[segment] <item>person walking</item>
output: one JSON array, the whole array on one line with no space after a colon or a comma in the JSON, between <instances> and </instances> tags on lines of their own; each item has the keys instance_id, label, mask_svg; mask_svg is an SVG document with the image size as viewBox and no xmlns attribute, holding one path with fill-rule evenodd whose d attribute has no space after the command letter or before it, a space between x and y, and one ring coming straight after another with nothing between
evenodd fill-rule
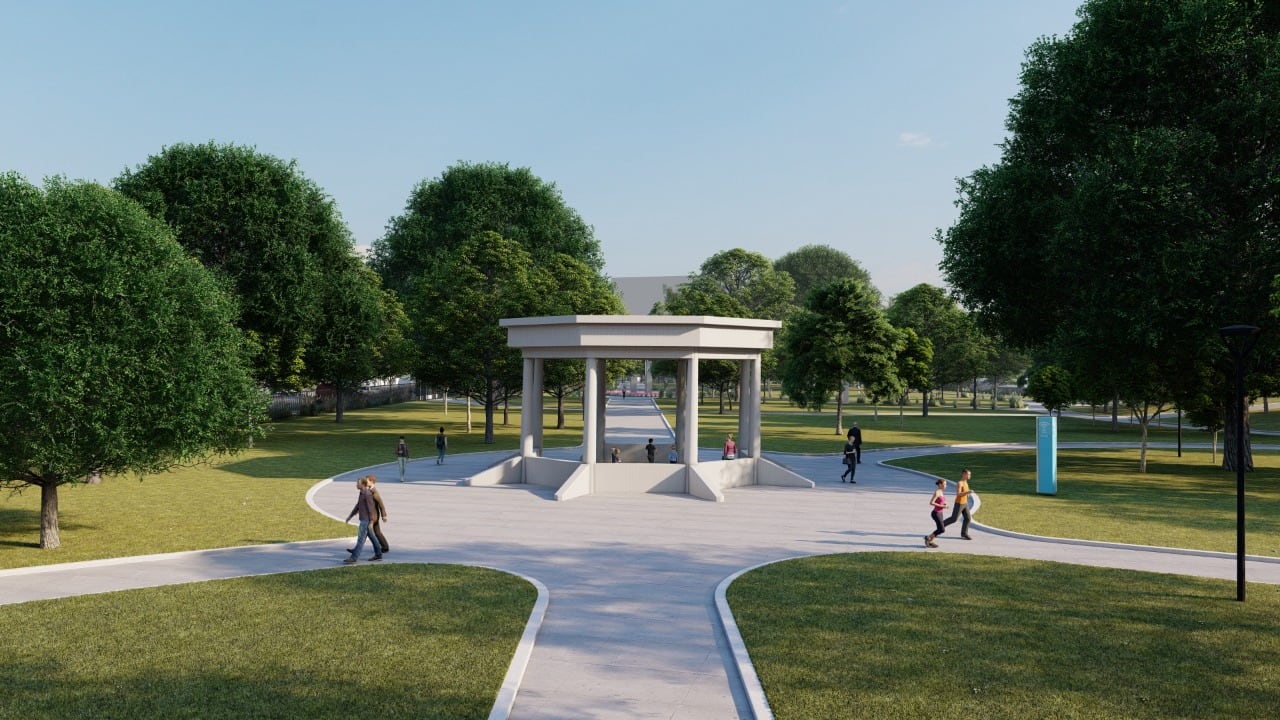
<instances>
[{"instance_id":1,"label":"person walking","mask_svg":"<svg viewBox=\"0 0 1280 720\"><path fill-rule=\"evenodd\" d=\"M401 435L397 443L395 451L399 467L399 482L405 482L407 462L409 458L409 448L405 440L405 436Z\"/></svg>"},{"instance_id":2,"label":"person walking","mask_svg":"<svg viewBox=\"0 0 1280 720\"><path fill-rule=\"evenodd\" d=\"M435 439L435 443L437 451L437 465L443 464L446 450L447 448L447 439L445 433L445 428L441 426L438 434Z\"/></svg>"},{"instance_id":3,"label":"person walking","mask_svg":"<svg viewBox=\"0 0 1280 720\"><path fill-rule=\"evenodd\" d=\"M958 517L962 517L961 539L972 540L969 531L971 520L969 504L970 489L969 484L971 474L969 468L964 468L956 487L956 492L951 515L944 522L944 526L948 526L956 522Z\"/></svg>"},{"instance_id":4,"label":"person walking","mask_svg":"<svg viewBox=\"0 0 1280 720\"><path fill-rule=\"evenodd\" d=\"M935 484L936 488L931 498L931 516L935 523L936 528L934 532L928 535L924 536L925 546L929 548L937 548L938 546L934 541L938 535L945 534L945 526L943 518L943 514L947 506L945 495L946 480L938 478Z\"/></svg>"},{"instance_id":5,"label":"person walking","mask_svg":"<svg viewBox=\"0 0 1280 720\"><path fill-rule=\"evenodd\" d=\"M358 516L359 520L358 532L355 546L349 550L349 557L344 560L344 564L353 564L357 562L365 541L369 536L370 525L376 512L372 493L369 489L367 478L362 477L357 481L358 497L355 506L344 522L349 522L353 516ZM383 558L379 547L374 539L374 554L370 561L379 561Z\"/></svg>"},{"instance_id":6,"label":"person walking","mask_svg":"<svg viewBox=\"0 0 1280 720\"><path fill-rule=\"evenodd\" d=\"M656 447L653 438L649 438L645 449L648 463L653 464L655 461Z\"/></svg>"},{"instance_id":7,"label":"person walking","mask_svg":"<svg viewBox=\"0 0 1280 720\"><path fill-rule=\"evenodd\" d=\"M376 540L376 549L380 548L379 554L389 552L389 544L381 528L381 523L386 522L388 518L382 498L376 487L376 476L371 474L366 477L368 487L373 497L375 512L372 522L371 531Z\"/></svg>"},{"instance_id":8,"label":"person walking","mask_svg":"<svg viewBox=\"0 0 1280 720\"><path fill-rule=\"evenodd\" d=\"M727 435L723 449L722 460L731 460L736 459L737 451L737 446L731 433Z\"/></svg>"},{"instance_id":9,"label":"person walking","mask_svg":"<svg viewBox=\"0 0 1280 720\"><path fill-rule=\"evenodd\" d=\"M848 437L843 449L842 459L845 469L841 476L841 483L845 482L847 476L850 483L856 484L856 449L851 435Z\"/></svg>"},{"instance_id":10,"label":"person walking","mask_svg":"<svg viewBox=\"0 0 1280 720\"><path fill-rule=\"evenodd\" d=\"M849 438L853 443L856 453L856 463L860 464L862 462L861 457L861 450L863 441L862 432L857 421L854 421L848 433Z\"/></svg>"}]
</instances>

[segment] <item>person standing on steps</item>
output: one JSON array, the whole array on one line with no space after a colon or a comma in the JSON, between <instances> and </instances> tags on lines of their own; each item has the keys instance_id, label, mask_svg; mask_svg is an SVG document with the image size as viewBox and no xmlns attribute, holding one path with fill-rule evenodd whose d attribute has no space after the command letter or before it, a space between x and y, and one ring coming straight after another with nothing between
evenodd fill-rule
<instances>
[{"instance_id":1,"label":"person standing on steps","mask_svg":"<svg viewBox=\"0 0 1280 720\"><path fill-rule=\"evenodd\" d=\"M648 463L653 464L655 461L656 447L653 438L649 438L645 448Z\"/></svg>"},{"instance_id":2,"label":"person standing on steps","mask_svg":"<svg viewBox=\"0 0 1280 720\"><path fill-rule=\"evenodd\" d=\"M409 449L404 436L400 435L395 451L399 467L399 481L404 483L405 479L407 462L409 458Z\"/></svg>"},{"instance_id":3,"label":"person standing on steps","mask_svg":"<svg viewBox=\"0 0 1280 720\"><path fill-rule=\"evenodd\" d=\"M437 452L437 465L443 464L447 447L447 439L445 433L445 428L441 426L435 440Z\"/></svg>"},{"instance_id":4,"label":"person standing on steps","mask_svg":"<svg viewBox=\"0 0 1280 720\"><path fill-rule=\"evenodd\" d=\"M841 483L845 482L847 476L852 484L856 484L856 451L851 430L843 449L842 459L845 469L841 476Z\"/></svg>"},{"instance_id":5,"label":"person standing on steps","mask_svg":"<svg viewBox=\"0 0 1280 720\"><path fill-rule=\"evenodd\" d=\"M848 436L853 443L856 453L856 463L859 464L861 463L862 433L857 421L854 421L849 431Z\"/></svg>"},{"instance_id":6,"label":"person standing on steps","mask_svg":"<svg viewBox=\"0 0 1280 720\"><path fill-rule=\"evenodd\" d=\"M359 516L358 532L355 546L349 550L349 557L344 560L344 564L353 564L357 562L365 541L369 536L370 525L376 512L372 493L369 489L367 478L362 477L357 481L358 497L355 506L344 522L349 522L353 516ZM377 541L373 540L374 554L370 561L380 561L382 557Z\"/></svg>"},{"instance_id":7,"label":"person standing on steps","mask_svg":"<svg viewBox=\"0 0 1280 720\"><path fill-rule=\"evenodd\" d=\"M938 535L945 534L945 526L943 518L943 514L947 506L945 495L946 480L938 478L935 484L936 488L931 498L931 516L935 523L936 528L934 532L928 535L924 536L925 546L929 548L937 548L938 546L934 541Z\"/></svg>"},{"instance_id":8,"label":"person standing on steps","mask_svg":"<svg viewBox=\"0 0 1280 720\"><path fill-rule=\"evenodd\" d=\"M970 494L969 481L971 474L969 468L964 468L956 487L956 492L951 515L944 521L944 525L948 526L956 522L958 517L963 517L961 532L961 538L965 540L972 540L969 531L971 520L969 505L969 498Z\"/></svg>"}]
</instances>

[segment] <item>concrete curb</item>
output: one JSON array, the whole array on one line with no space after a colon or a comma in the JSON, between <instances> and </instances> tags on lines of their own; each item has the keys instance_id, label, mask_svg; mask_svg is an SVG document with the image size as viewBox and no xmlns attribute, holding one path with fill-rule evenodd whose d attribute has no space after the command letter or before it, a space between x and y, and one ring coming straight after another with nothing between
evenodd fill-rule
<instances>
[{"instance_id":1,"label":"concrete curb","mask_svg":"<svg viewBox=\"0 0 1280 720\"><path fill-rule=\"evenodd\" d=\"M536 637L540 631L549 603L549 592L545 585L537 579L507 570L489 567L489 569L517 576L533 584L537 591L537 598L501 686L487 720L507 720L511 713L533 651Z\"/></svg>"}]
</instances>

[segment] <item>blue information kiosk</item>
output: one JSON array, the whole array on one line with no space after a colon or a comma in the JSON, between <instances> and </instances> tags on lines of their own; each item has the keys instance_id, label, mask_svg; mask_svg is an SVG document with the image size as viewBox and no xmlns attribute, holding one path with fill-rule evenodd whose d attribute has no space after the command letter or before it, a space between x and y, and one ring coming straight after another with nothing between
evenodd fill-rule
<instances>
[{"instance_id":1,"label":"blue information kiosk","mask_svg":"<svg viewBox=\"0 0 1280 720\"><path fill-rule=\"evenodd\" d=\"M1057 418L1053 416L1036 418L1036 441L1037 492L1043 494L1056 495L1057 488L1056 467L1057 435Z\"/></svg>"}]
</instances>

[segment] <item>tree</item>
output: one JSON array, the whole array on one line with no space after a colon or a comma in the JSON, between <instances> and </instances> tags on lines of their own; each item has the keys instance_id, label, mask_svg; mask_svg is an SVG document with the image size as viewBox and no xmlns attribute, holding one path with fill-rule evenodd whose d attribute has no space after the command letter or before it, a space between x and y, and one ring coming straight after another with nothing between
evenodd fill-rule
<instances>
[{"instance_id":1,"label":"tree","mask_svg":"<svg viewBox=\"0 0 1280 720\"><path fill-rule=\"evenodd\" d=\"M1062 361L1081 385L1098 389L1112 384L1121 397L1147 397L1159 385L1169 398L1227 392L1232 363L1216 332L1223 325L1247 322L1264 328L1258 355L1270 364L1251 378L1251 393L1272 380L1280 343L1280 318L1265 316L1272 280L1280 274L1280 173L1280 144L1273 119L1280 111L1280 13L1275 4L1240 0L1177 0L1158 4L1133 0L1089 0L1079 10L1080 20L1066 37L1041 39L1030 48L1021 74L1022 89L1013 100L1000 162L959 182L959 219L943 236L943 272L962 302L989 327L1019 346L1069 348ZM1227 447L1233 447L1234 423L1228 423ZM1234 457L1226 453L1223 466L1234 469ZM1247 406L1237 397L1229 407Z\"/></svg>"},{"instance_id":2,"label":"tree","mask_svg":"<svg viewBox=\"0 0 1280 720\"><path fill-rule=\"evenodd\" d=\"M343 422L346 395L361 389L367 380L410 371L411 367L410 355L405 349L408 320L393 293L381 290L379 277L352 254L347 254L331 263L321 297L321 320L305 357L307 365L315 379L333 385L336 400L335 422Z\"/></svg>"},{"instance_id":3,"label":"tree","mask_svg":"<svg viewBox=\"0 0 1280 720\"><path fill-rule=\"evenodd\" d=\"M1028 380L1027 389L1028 396L1041 403L1050 413L1059 415L1063 408L1069 406L1075 398L1071 375L1066 369L1053 365L1046 365L1033 372Z\"/></svg>"},{"instance_id":4,"label":"tree","mask_svg":"<svg viewBox=\"0 0 1280 720\"><path fill-rule=\"evenodd\" d=\"M831 392L837 393L836 434L843 434L842 388L845 383L855 381L887 394L902 384L896 372L897 359L904 346L904 337L893 328L877 306L875 297L862 281L846 279L835 281L810 293L806 308L792 317L783 338L783 389L803 407L813 405L819 409Z\"/></svg>"},{"instance_id":5,"label":"tree","mask_svg":"<svg viewBox=\"0 0 1280 720\"><path fill-rule=\"evenodd\" d=\"M597 274L603 269L603 256L592 229L564 200L556 186L540 179L528 168L511 168L504 163L460 163L446 169L438 178L418 184L410 194L404 213L390 220L386 235L373 243L371 265L382 277L385 285L404 296L415 279L429 273L432 267L465 243L485 232L493 232L522 247L536 264L545 265L560 253L583 263Z\"/></svg>"},{"instance_id":6,"label":"tree","mask_svg":"<svg viewBox=\"0 0 1280 720\"><path fill-rule=\"evenodd\" d=\"M775 271L770 261L761 254L740 249L719 252L703 263L698 273L691 274L689 281L674 288L664 288L664 300L655 304L651 314L698 315L783 320L793 312L794 282L789 275ZM715 389L720 399L720 412L724 413L724 396L740 380L737 363L730 361L705 361L698 366L700 382ZM761 359L761 375L769 378L776 366L772 351L765 351Z\"/></svg>"},{"instance_id":7,"label":"tree","mask_svg":"<svg viewBox=\"0 0 1280 720\"><path fill-rule=\"evenodd\" d=\"M297 170L296 165L244 146L211 144L178 144L164 149L133 170L126 170L114 183L119 191L143 204L153 215L164 220L190 254L228 280L241 304L238 325L254 343L253 372L259 381L271 387L300 387L315 379L307 372L303 359L319 321L325 257L350 249L350 240L331 199Z\"/></svg>"},{"instance_id":8,"label":"tree","mask_svg":"<svg viewBox=\"0 0 1280 720\"><path fill-rule=\"evenodd\" d=\"M0 427L0 485L17 489L32 486L41 488L41 548L57 548L61 543L58 516L58 487L94 475L151 474L219 452L234 452L258 432L266 402L249 375L243 337L235 327L236 305L214 276L184 252L167 228L136 203L103 186L52 179L40 190L14 174L0 175Z\"/></svg>"},{"instance_id":9,"label":"tree","mask_svg":"<svg viewBox=\"0 0 1280 720\"><path fill-rule=\"evenodd\" d=\"M965 379L970 367L966 360L971 348L966 335L966 314L943 289L926 283L922 283L894 297L885 313L895 327L913 329L921 339L928 340L933 353L929 368L930 380L928 387L923 388L922 415L928 416L932 388Z\"/></svg>"},{"instance_id":10,"label":"tree","mask_svg":"<svg viewBox=\"0 0 1280 720\"><path fill-rule=\"evenodd\" d=\"M878 307L882 302L882 295L873 285L869 272L846 253L826 245L809 244L783 255L773 263L774 271L785 272L791 276L795 284L793 303L797 306L803 306L811 291L839 279L852 279L861 281L873 296Z\"/></svg>"}]
</instances>

